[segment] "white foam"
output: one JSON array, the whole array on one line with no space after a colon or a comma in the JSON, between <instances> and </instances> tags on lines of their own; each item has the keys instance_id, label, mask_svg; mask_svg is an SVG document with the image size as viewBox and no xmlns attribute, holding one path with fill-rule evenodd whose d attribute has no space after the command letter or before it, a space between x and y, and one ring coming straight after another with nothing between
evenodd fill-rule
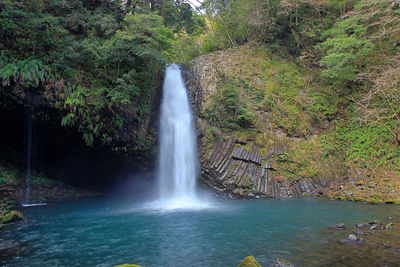
<instances>
[{"instance_id":1,"label":"white foam","mask_svg":"<svg viewBox=\"0 0 400 267\"><path fill-rule=\"evenodd\" d=\"M155 208L166 210L186 210L190 209L195 210L208 208L212 205L206 200L201 198L197 191L196 187L199 165L198 160L197 145L192 114L187 91L184 84L179 67L175 63L167 67L163 88L163 96L161 106L160 129L159 135L160 141L160 146L158 172L160 195L159 201L153 203Z\"/></svg>"}]
</instances>

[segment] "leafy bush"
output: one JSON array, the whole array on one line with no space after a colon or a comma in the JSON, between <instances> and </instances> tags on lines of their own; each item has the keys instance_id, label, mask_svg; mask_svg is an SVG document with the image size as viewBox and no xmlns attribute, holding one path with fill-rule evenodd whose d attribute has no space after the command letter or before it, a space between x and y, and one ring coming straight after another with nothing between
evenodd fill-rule
<instances>
[{"instance_id":1,"label":"leafy bush","mask_svg":"<svg viewBox=\"0 0 400 267\"><path fill-rule=\"evenodd\" d=\"M232 80L226 77L223 77L217 86L221 86L221 89L216 92L216 95L210 106L207 107L202 115L204 117L211 123L225 130L230 130L242 128L248 128L252 127L255 119L255 114L249 111L247 103L243 100L241 100L241 92L239 88L241 82L238 80Z\"/></svg>"}]
</instances>

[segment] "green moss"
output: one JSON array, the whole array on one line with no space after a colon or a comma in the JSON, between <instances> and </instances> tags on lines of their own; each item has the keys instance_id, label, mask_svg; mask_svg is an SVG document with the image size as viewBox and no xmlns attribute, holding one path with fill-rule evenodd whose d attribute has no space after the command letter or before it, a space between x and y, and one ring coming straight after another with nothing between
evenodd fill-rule
<instances>
[{"instance_id":1,"label":"green moss","mask_svg":"<svg viewBox=\"0 0 400 267\"><path fill-rule=\"evenodd\" d=\"M12 210L4 215L0 216L0 224L4 224L11 223L21 220L24 218L22 213L18 211L14 210Z\"/></svg>"},{"instance_id":2,"label":"green moss","mask_svg":"<svg viewBox=\"0 0 400 267\"><path fill-rule=\"evenodd\" d=\"M379 199L371 198L367 198L366 201L367 203L372 204L381 204L385 203L383 200Z\"/></svg>"},{"instance_id":3,"label":"green moss","mask_svg":"<svg viewBox=\"0 0 400 267\"><path fill-rule=\"evenodd\" d=\"M249 256L248 256L237 266L240 267L261 267L261 266L256 260L253 255L252 257L251 255Z\"/></svg>"},{"instance_id":4,"label":"green moss","mask_svg":"<svg viewBox=\"0 0 400 267\"><path fill-rule=\"evenodd\" d=\"M133 264L124 264L120 265L116 265L113 267L141 267L141 266Z\"/></svg>"}]
</instances>

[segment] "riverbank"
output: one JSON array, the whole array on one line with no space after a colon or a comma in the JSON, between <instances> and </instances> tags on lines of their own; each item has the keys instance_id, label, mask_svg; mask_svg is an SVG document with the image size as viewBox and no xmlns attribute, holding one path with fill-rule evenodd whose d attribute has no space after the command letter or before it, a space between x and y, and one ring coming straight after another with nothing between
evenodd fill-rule
<instances>
[{"instance_id":1,"label":"riverbank","mask_svg":"<svg viewBox=\"0 0 400 267\"><path fill-rule=\"evenodd\" d=\"M390 171L379 169L373 171L365 170L363 174L354 175L342 180L341 182L331 182L323 191L325 197L341 200L345 200L370 203L375 204L400 204L400 191L397 189L400 188L400 176L394 171Z\"/></svg>"},{"instance_id":2,"label":"riverbank","mask_svg":"<svg viewBox=\"0 0 400 267\"><path fill-rule=\"evenodd\" d=\"M25 174L13 166L4 162L0 162L0 225L10 223L23 219L23 215L21 212L21 203L27 203L27 183ZM69 186L57 181L41 176L32 176L29 183L29 202L34 203L49 203L72 199L76 199L88 197L92 197L99 194L97 193Z\"/></svg>"}]
</instances>

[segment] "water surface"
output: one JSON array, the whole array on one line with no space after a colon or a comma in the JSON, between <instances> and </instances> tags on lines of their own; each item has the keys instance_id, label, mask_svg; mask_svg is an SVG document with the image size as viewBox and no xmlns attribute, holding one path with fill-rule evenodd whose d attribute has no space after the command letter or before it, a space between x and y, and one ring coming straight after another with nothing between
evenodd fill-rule
<instances>
[{"instance_id":1,"label":"water surface","mask_svg":"<svg viewBox=\"0 0 400 267\"><path fill-rule=\"evenodd\" d=\"M182 211L171 211L155 210L145 203L130 203L108 199L96 199L57 204L26 209L23 211L29 220L6 234L6 238L16 240L27 248L24 254L6 262L4 266L111 266L115 264L132 263L144 266L237 266L247 255L254 255L262 265L271 264L276 258L285 257L299 266L308 266L312 263L324 262L324 259L316 259L310 256L312 251L316 251L328 245L328 239L324 230L330 225L341 222L350 226L358 222L400 213L398 207L385 205L373 205L336 201L309 199L271 200L240 200L218 201L209 209Z\"/></svg>"}]
</instances>

